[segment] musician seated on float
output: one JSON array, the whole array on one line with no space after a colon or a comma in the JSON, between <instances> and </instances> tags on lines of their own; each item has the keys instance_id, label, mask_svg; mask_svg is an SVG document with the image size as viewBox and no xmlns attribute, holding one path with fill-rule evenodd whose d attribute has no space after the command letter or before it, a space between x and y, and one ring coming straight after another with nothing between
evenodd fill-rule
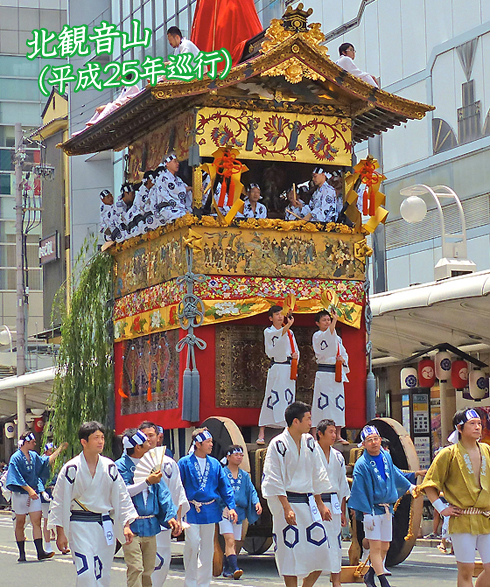
<instances>
[{"instance_id":1,"label":"musician seated on float","mask_svg":"<svg viewBox=\"0 0 490 587\"><path fill-rule=\"evenodd\" d=\"M114 241L123 238L120 229L120 218L114 200L113 194L109 190L105 189L100 192L101 207L100 205L100 229L105 241Z\"/></svg>"},{"instance_id":2,"label":"musician seated on float","mask_svg":"<svg viewBox=\"0 0 490 587\"><path fill-rule=\"evenodd\" d=\"M310 220L312 216L310 207L299 197L297 189L300 187L293 184L286 193L286 197L288 201L288 204L285 210L285 221L300 220Z\"/></svg>"},{"instance_id":3,"label":"musician seated on float","mask_svg":"<svg viewBox=\"0 0 490 587\"><path fill-rule=\"evenodd\" d=\"M258 201L262 199L260 186L255 183L251 183L248 188L243 211L239 216L237 213L237 218L245 219L249 219L253 218L258 219L263 219L267 218L267 207Z\"/></svg>"},{"instance_id":4,"label":"musician seated on float","mask_svg":"<svg viewBox=\"0 0 490 587\"><path fill-rule=\"evenodd\" d=\"M331 174L327 172L325 168L317 166L312 173L312 178L313 182L316 187L309 204L312 216L311 220L317 222L336 222L338 215L338 197L335 189L328 183L327 179L331 178Z\"/></svg>"},{"instance_id":5,"label":"musician seated on float","mask_svg":"<svg viewBox=\"0 0 490 587\"><path fill-rule=\"evenodd\" d=\"M179 167L179 162L175 153L171 153L164 158L163 163L164 169L156 180L155 185L150 194L150 207L156 219L158 225L164 225L192 211L192 188L186 185L182 179L177 174Z\"/></svg>"},{"instance_id":6,"label":"musician seated on float","mask_svg":"<svg viewBox=\"0 0 490 587\"><path fill-rule=\"evenodd\" d=\"M132 208L135 196L135 192L133 184L129 182L125 182L121 187L120 199L116 204L116 208L118 215L121 234L121 238L115 240L119 242L130 237L130 231L128 230L128 226L132 219L131 207Z\"/></svg>"}]
</instances>

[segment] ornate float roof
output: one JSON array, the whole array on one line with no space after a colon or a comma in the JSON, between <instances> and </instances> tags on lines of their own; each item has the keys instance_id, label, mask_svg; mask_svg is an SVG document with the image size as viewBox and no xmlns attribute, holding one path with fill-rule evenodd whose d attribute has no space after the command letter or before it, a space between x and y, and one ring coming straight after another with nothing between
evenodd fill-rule
<instances>
[{"instance_id":1,"label":"ornate float roof","mask_svg":"<svg viewBox=\"0 0 490 587\"><path fill-rule=\"evenodd\" d=\"M402 98L369 85L336 65L328 55L327 47L321 44L324 38L319 25L294 22L287 27L287 13L282 20L272 20L259 54L233 68L225 79L184 82L163 82L146 89L99 122L66 141L62 147L68 155L77 155L112 149L121 150L182 112L205 106L286 112L298 112L320 115L349 117L352 121L352 141L359 142L410 120L422 119L434 107Z\"/></svg>"}]
</instances>

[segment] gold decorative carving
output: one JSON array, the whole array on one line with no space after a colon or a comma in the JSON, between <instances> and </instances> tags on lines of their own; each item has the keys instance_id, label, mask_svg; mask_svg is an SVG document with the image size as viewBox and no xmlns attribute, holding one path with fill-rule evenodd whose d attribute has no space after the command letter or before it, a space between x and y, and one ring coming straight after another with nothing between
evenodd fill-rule
<instances>
[{"instance_id":1,"label":"gold decorative carving","mask_svg":"<svg viewBox=\"0 0 490 587\"><path fill-rule=\"evenodd\" d=\"M286 80L293 84L301 82L304 78L325 81L324 77L313 70L296 58L291 58L285 62L263 73L261 77L271 77L284 76Z\"/></svg>"}]
</instances>

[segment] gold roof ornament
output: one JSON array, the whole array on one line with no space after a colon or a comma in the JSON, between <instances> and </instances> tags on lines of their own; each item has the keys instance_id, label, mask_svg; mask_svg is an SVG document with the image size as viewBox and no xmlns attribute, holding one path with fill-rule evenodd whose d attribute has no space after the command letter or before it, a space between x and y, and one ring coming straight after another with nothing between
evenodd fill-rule
<instances>
[{"instance_id":1,"label":"gold roof ornament","mask_svg":"<svg viewBox=\"0 0 490 587\"><path fill-rule=\"evenodd\" d=\"M266 39L262 44L261 53L268 53L293 36L297 36L304 40L314 49L324 56L328 55L327 47L321 44L326 39L320 28L320 23L314 23L307 25L307 17L314 13L311 8L307 11L303 11L303 6L301 2L294 10L290 5L281 19L273 19L265 34ZM262 76L271 77L284 76L289 83L296 84L300 82L305 78L326 81L323 76L309 67L299 59L293 57L263 73ZM292 45L291 52L297 55L301 52L299 45Z\"/></svg>"}]
</instances>

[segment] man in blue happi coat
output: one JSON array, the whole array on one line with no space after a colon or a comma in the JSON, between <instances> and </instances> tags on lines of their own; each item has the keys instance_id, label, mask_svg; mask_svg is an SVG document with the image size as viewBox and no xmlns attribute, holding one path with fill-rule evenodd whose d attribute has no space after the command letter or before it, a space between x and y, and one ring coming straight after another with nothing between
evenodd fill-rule
<instances>
[{"instance_id":1,"label":"man in blue happi coat","mask_svg":"<svg viewBox=\"0 0 490 587\"><path fill-rule=\"evenodd\" d=\"M226 462L224 470L233 489L238 519L236 523L232 523L228 518L227 509L223 513L223 518L219 524L219 530L225 541L225 555L223 561L223 576L239 579L244 572L238 567L235 541L242 541L242 523L246 518L251 525L257 521L262 512L262 508L256 490L248 473L240 468L244 456L243 447L239 445L231 445L227 450L225 459L220 462Z\"/></svg>"},{"instance_id":2,"label":"man in blue happi coat","mask_svg":"<svg viewBox=\"0 0 490 587\"><path fill-rule=\"evenodd\" d=\"M190 454L178 461L182 482L185 489L187 498L191 507L186 517L189 526L186 530L186 536L184 554L184 564L186 573L184 587L209 587L212 575L212 563L214 548L214 540L215 524L221 521L222 517L223 503L228 509L228 517L232 523L237 521L236 505L233 490L222 467L217 459L210 456L213 446L213 437L207 428L198 428L192 433L193 442Z\"/></svg>"},{"instance_id":3,"label":"man in blue happi coat","mask_svg":"<svg viewBox=\"0 0 490 587\"><path fill-rule=\"evenodd\" d=\"M371 567L364 577L364 581L368 587L377 587L374 580L375 572L380 581L381 587L390 587L384 568L384 561L392 539L392 528L393 506L395 502L411 488L411 484L397 467L393 464L390 454L381 448L381 437L375 426L365 426L361 432L361 443L365 450L356 462L353 474L353 482L348 506L355 511L357 519L363 520L365 536L369 541L371 561Z\"/></svg>"},{"instance_id":4,"label":"man in blue happi coat","mask_svg":"<svg viewBox=\"0 0 490 587\"><path fill-rule=\"evenodd\" d=\"M129 429L124 432L123 439L124 455L115 463L127 487L139 517L129 526L134 535L132 543L123 545L124 555L127 566L127 587L152 587L151 576L155 567L156 551L156 536L161 530L161 526L172 529L173 535L178 535L181 531L180 525L175 518L176 510L167 486L161 482L162 475L161 471L150 473L147 478L140 482L134 483L134 472L139 461L150 448L146 436L142 431L135 429Z\"/></svg>"},{"instance_id":5,"label":"man in blue happi coat","mask_svg":"<svg viewBox=\"0 0 490 587\"><path fill-rule=\"evenodd\" d=\"M44 489L44 484L50 476L50 466L54 463L60 452L68 446L65 442L49 456L41 456L35 451L36 443L35 435L31 432L27 432L20 437L19 448L12 456L9 462L6 485L12 493L12 508L15 513L15 535L19 552L19 562L26 562L25 551L25 531L24 533L26 515L29 514L33 530L34 543L36 548L38 560L42 560L54 556L53 552L48 553L43 550L41 523L42 509L40 495Z\"/></svg>"}]
</instances>

